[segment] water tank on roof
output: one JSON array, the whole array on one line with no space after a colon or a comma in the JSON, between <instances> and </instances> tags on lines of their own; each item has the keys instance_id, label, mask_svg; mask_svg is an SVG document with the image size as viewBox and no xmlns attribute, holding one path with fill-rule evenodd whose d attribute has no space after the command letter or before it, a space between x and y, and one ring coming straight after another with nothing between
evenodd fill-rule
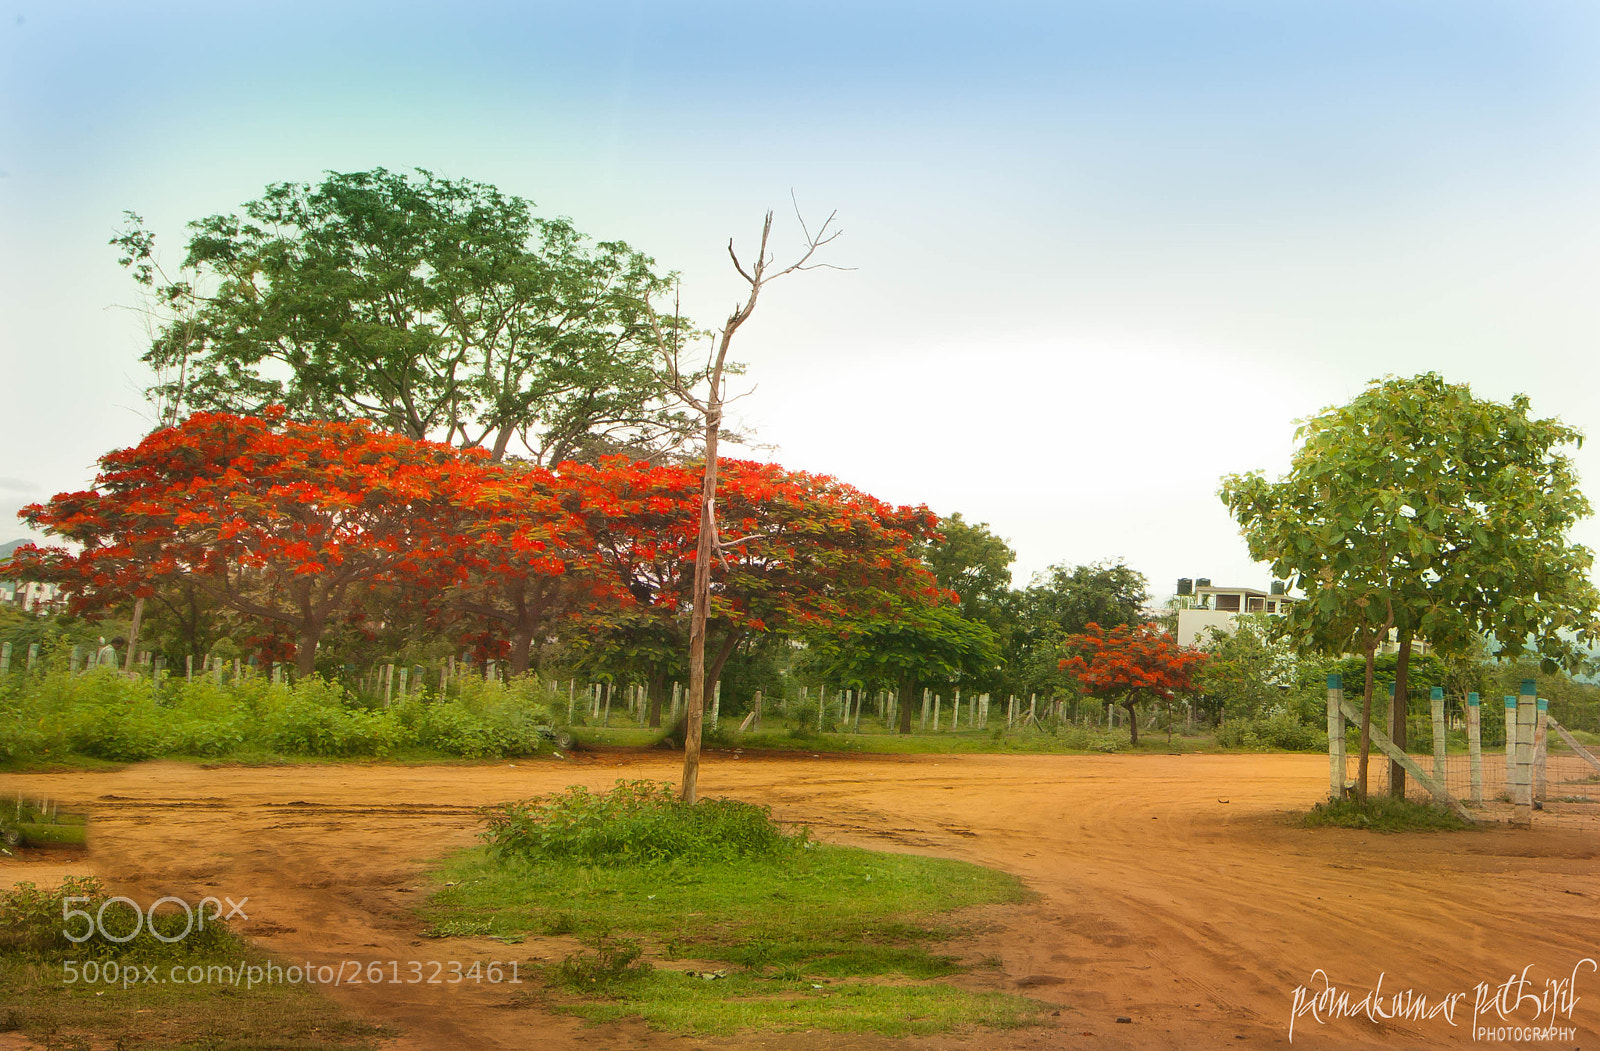
<instances>
[{"instance_id":1,"label":"water tank on roof","mask_svg":"<svg viewBox=\"0 0 1600 1051\"><path fill-rule=\"evenodd\" d=\"M1280 596L1286 594L1286 584L1282 581L1275 580L1271 582L1270 591L1271 595Z\"/></svg>"},{"instance_id":2,"label":"water tank on roof","mask_svg":"<svg viewBox=\"0 0 1600 1051\"><path fill-rule=\"evenodd\" d=\"M1210 587L1212 583L1211 579L1202 577L1197 579L1195 582L1196 587L1201 588Z\"/></svg>"},{"instance_id":3,"label":"water tank on roof","mask_svg":"<svg viewBox=\"0 0 1600 1051\"><path fill-rule=\"evenodd\" d=\"M1177 589L1176 594L1179 596L1191 596L1193 593L1194 583L1191 578L1179 578L1177 582Z\"/></svg>"}]
</instances>

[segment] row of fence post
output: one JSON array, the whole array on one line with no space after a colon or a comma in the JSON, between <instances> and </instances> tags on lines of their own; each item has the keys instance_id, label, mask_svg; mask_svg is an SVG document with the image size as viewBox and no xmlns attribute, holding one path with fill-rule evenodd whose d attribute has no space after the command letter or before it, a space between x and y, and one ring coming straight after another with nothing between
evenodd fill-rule
<instances>
[{"instance_id":1,"label":"row of fence post","mask_svg":"<svg viewBox=\"0 0 1600 1051\"><path fill-rule=\"evenodd\" d=\"M1506 737L1505 760L1505 781L1507 797L1514 807L1512 822L1519 825L1531 825L1535 801L1544 802L1547 793L1548 701L1537 697L1536 681L1528 678L1521 683L1519 695L1504 696ZM1330 798L1341 799L1347 790L1346 771L1347 763L1341 675L1328 675L1327 721L1329 745ZM1467 696L1465 725L1469 758L1469 788L1471 802L1483 803L1480 695L1474 691ZM1434 686L1429 693L1433 734L1433 777L1441 785L1445 784L1447 729L1443 688Z\"/></svg>"}]
</instances>

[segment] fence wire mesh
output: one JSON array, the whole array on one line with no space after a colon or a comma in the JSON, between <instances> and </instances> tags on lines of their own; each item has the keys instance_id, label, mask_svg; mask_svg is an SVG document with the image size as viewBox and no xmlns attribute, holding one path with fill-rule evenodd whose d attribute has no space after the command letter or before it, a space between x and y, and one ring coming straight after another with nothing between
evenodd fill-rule
<instances>
[{"instance_id":1,"label":"fence wire mesh","mask_svg":"<svg viewBox=\"0 0 1600 1051\"><path fill-rule=\"evenodd\" d=\"M1552 727L1548 733L1542 779L1536 762L1533 789L1535 808L1533 819L1536 825L1578 828L1600 833L1600 770L1571 748ZM1413 747L1406 751L1429 777L1442 781L1449 795L1463 802L1478 820L1509 822L1515 810L1508 791L1515 774L1508 775L1505 747L1500 743L1482 749L1478 777L1473 774L1471 758L1465 747L1451 740L1440 771L1434 753L1418 753ZM1389 795L1391 761L1374 745L1368 765L1368 796ZM1414 777L1405 776L1406 798L1421 802L1433 799L1427 788ZM1346 759L1345 783L1357 781L1359 769L1358 751L1352 741ZM1585 746L1592 756L1600 749Z\"/></svg>"}]
</instances>

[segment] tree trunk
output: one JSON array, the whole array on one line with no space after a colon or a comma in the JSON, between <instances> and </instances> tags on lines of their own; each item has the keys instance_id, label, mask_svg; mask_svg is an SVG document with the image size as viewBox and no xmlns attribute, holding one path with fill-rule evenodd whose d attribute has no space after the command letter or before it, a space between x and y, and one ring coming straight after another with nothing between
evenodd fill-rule
<instances>
[{"instance_id":1,"label":"tree trunk","mask_svg":"<svg viewBox=\"0 0 1600 1051\"><path fill-rule=\"evenodd\" d=\"M508 658L509 675L513 677L528 672L534 631L527 627L518 627L511 633Z\"/></svg>"},{"instance_id":2,"label":"tree trunk","mask_svg":"<svg viewBox=\"0 0 1600 1051\"><path fill-rule=\"evenodd\" d=\"M1363 805L1367 802L1368 773L1371 736L1371 718L1373 699L1375 654L1378 640L1375 637L1365 650L1365 668L1362 717L1359 750L1357 785L1357 802Z\"/></svg>"},{"instance_id":3,"label":"tree trunk","mask_svg":"<svg viewBox=\"0 0 1600 1051\"><path fill-rule=\"evenodd\" d=\"M315 674L315 664L316 652L323 626L320 621L308 620L303 623L296 645L296 665L297 675L302 678L310 677Z\"/></svg>"},{"instance_id":4,"label":"tree trunk","mask_svg":"<svg viewBox=\"0 0 1600 1051\"><path fill-rule=\"evenodd\" d=\"M145 601L144 597L138 597L135 602L130 627L125 660L125 671L131 673L135 670L140 630Z\"/></svg>"},{"instance_id":5,"label":"tree trunk","mask_svg":"<svg viewBox=\"0 0 1600 1051\"><path fill-rule=\"evenodd\" d=\"M701 494L699 527L694 572L690 638L689 692L686 703L685 752L680 798L687 803L695 803L700 755L706 680L705 647L709 599L709 582L715 525L715 499L717 476L717 451L720 423L720 359L712 381L706 416L705 467Z\"/></svg>"},{"instance_id":6,"label":"tree trunk","mask_svg":"<svg viewBox=\"0 0 1600 1051\"><path fill-rule=\"evenodd\" d=\"M1130 700L1125 700L1122 705L1128 713L1130 732L1130 742L1132 746L1137 746L1138 742L1138 720L1134 701Z\"/></svg>"},{"instance_id":7,"label":"tree trunk","mask_svg":"<svg viewBox=\"0 0 1600 1051\"><path fill-rule=\"evenodd\" d=\"M1403 752L1407 749L1409 704L1408 699L1408 668L1413 642L1413 633L1409 629L1401 632L1399 640L1394 688L1394 698L1391 706L1389 734L1396 747ZM1389 796L1396 799L1404 799L1406 790L1406 771L1402 765L1391 759L1389 763Z\"/></svg>"},{"instance_id":8,"label":"tree trunk","mask_svg":"<svg viewBox=\"0 0 1600 1051\"><path fill-rule=\"evenodd\" d=\"M900 681L898 693L898 721L897 730L899 734L906 735L910 733L913 715L912 710L911 698L916 695L916 679L908 678Z\"/></svg>"},{"instance_id":9,"label":"tree trunk","mask_svg":"<svg viewBox=\"0 0 1600 1051\"><path fill-rule=\"evenodd\" d=\"M665 672L657 672L649 678L648 719L648 727L657 728L661 727L662 703L666 695L667 679Z\"/></svg>"}]
</instances>

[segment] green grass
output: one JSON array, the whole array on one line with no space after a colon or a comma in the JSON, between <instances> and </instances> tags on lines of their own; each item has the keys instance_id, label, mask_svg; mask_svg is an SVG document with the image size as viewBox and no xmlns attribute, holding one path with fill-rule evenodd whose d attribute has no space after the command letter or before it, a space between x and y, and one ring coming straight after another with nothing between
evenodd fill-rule
<instances>
[{"instance_id":1,"label":"green grass","mask_svg":"<svg viewBox=\"0 0 1600 1051\"><path fill-rule=\"evenodd\" d=\"M63 902L69 895L89 898L72 904L96 914L107 896L95 880L70 878L57 888L40 888L24 882L0 896L0 1031L16 1032L45 1049L124 1048L223 1051L368 1049L388 1034L383 1028L349 1018L307 984L234 984L232 977L241 966L265 968L268 959L215 921L170 945L157 941L145 931L123 946L96 936L76 946L63 936ZM178 916L158 916L165 936L177 938L183 927ZM173 967L186 976L194 966L204 969L208 981L173 980ZM108 926L124 921L115 905L106 915Z\"/></svg>"},{"instance_id":2,"label":"green grass","mask_svg":"<svg viewBox=\"0 0 1600 1051\"><path fill-rule=\"evenodd\" d=\"M1380 832L1459 831L1476 827L1445 807L1385 796L1370 796L1364 805L1350 799L1316 804L1303 818L1304 827L1334 827L1363 829Z\"/></svg>"},{"instance_id":3,"label":"green grass","mask_svg":"<svg viewBox=\"0 0 1600 1051\"><path fill-rule=\"evenodd\" d=\"M820 1029L896 1036L940 1032L973 1025L1000 1027L1034 1024L1040 1006L1021 997L967 990L941 982L974 966L945 950L947 941L964 931L963 907L1021 902L1029 895L1014 876L962 862L815 844L803 835L759 836L751 832L753 806L704 800L692 809L724 816L714 828L696 830L714 846L655 860L643 845L679 828L688 809L641 790L637 782L615 790L623 802L611 807L579 791L518 810L519 814L555 814L560 830L534 835L491 814L490 845L451 858L435 875L442 886L422 908L434 936L575 937L587 947L545 970L552 1007L596 1021L635 1015L668 1032L724 1033L750 1029ZM660 810L661 828L640 817L640 811ZM713 981L690 975L690 971L720 973Z\"/></svg>"}]
</instances>

